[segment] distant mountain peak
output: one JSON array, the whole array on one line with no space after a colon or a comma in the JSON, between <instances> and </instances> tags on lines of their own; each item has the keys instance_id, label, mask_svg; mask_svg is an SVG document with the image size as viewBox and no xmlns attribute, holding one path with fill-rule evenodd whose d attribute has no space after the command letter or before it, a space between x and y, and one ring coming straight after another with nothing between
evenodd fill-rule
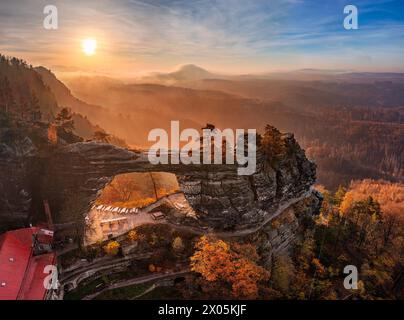
<instances>
[{"instance_id":1,"label":"distant mountain peak","mask_svg":"<svg viewBox=\"0 0 404 320\"><path fill-rule=\"evenodd\" d=\"M194 64L188 64L181 66L178 71L171 73L176 75L180 75L185 78L204 78L212 76L212 74L208 71Z\"/></svg>"},{"instance_id":2,"label":"distant mountain peak","mask_svg":"<svg viewBox=\"0 0 404 320\"><path fill-rule=\"evenodd\" d=\"M185 64L180 67L178 71L197 71L208 72L207 70L197 65L193 64Z\"/></svg>"},{"instance_id":3,"label":"distant mountain peak","mask_svg":"<svg viewBox=\"0 0 404 320\"><path fill-rule=\"evenodd\" d=\"M157 73L147 76L142 79L144 82L148 82L164 84L169 85L191 81L195 81L207 79L212 78L217 78L218 76L194 64L186 64L181 66L175 71L168 73Z\"/></svg>"}]
</instances>

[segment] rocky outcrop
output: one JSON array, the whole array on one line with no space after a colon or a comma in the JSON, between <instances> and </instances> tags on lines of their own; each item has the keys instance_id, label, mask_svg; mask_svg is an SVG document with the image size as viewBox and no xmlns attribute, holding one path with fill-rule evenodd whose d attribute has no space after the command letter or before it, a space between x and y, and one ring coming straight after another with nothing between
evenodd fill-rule
<instances>
[{"instance_id":1,"label":"rocky outcrop","mask_svg":"<svg viewBox=\"0 0 404 320\"><path fill-rule=\"evenodd\" d=\"M285 152L278 160L276 166L269 166L261 149L257 152L257 172L250 176L237 176L237 165L175 165L167 164L151 165L145 153L130 151L106 144L90 142L72 144L58 149L47 161L47 170L43 178L44 196L49 200L56 224L64 225L74 223L80 225L93 202L106 184L117 174L129 172L163 171L176 174L182 191L197 213L197 219L185 218L173 218L173 223L212 230L217 232L242 230L254 227L267 220L279 206L305 194L309 195L311 186L315 180L315 165L308 160L291 134L281 136L285 146Z\"/></svg>"},{"instance_id":2,"label":"rocky outcrop","mask_svg":"<svg viewBox=\"0 0 404 320\"><path fill-rule=\"evenodd\" d=\"M298 240L303 238L304 230L308 225L313 223L313 216L317 215L321 206L322 196L321 194L314 190L313 190L311 194L303 199L295 203L283 211L276 217L255 232L248 236L247 243L254 243L260 253L262 264L269 268L274 260L282 254L287 254L288 251Z\"/></svg>"},{"instance_id":3,"label":"rocky outcrop","mask_svg":"<svg viewBox=\"0 0 404 320\"><path fill-rule=\"evenodd\" d=\"M84 218L90 207L106 184L117 174L132 172L162 171L176 174L182 191L197 214L197 219L185 216L172 216L169 223L218 232L241 232L245 230L253 230L257 227L265 224L298 199L312 196L311 187L315 180L315 165L306 158L304 152L291 134L284 134L281 139L285 150L277 159L276 164L268 162L263 148L259 147L257 153L257 170L252 176L238 176L237 165L176 165L166 164L152 165L145 153L127 150L107 144L92 142L82 142L58 147L39 159L35 147L29 139L20 142L14 149L3 145L0 154L1 175L0 186L1 195L0 204L1 222L3 226L11 221L19 223L27 223L32 195L36 194L38 199L48 199L57 230L68 229L67 233L72 232L82 232L84 228ZM40 170L33 174L32 163L41 162ZM33 214L40 214L41 208L35 208Z\"/></svg>"},{"instance_id":4,"label":"rocky outcrop","mask_svg":"<svg viewBox=\"0 0 404 320\"><path fill-rule=\"evenodd\" d=\"M315 180L315 165L306 158L304 152L290 133L282 136L285 147L285 151L275 166L271 166L266 160L262 148L258 148L257 155L257 168L256 173L250 176L240 176L233 172L223 170L218 172L203 171L196 174L186 174L178 176L181 187L191 204L199 213L199 219L216 229L226 229L230 230L247 228L258 224L265 220L270 214L284 202L298 197L308 190Z\"/></svg>"}]
</instances>

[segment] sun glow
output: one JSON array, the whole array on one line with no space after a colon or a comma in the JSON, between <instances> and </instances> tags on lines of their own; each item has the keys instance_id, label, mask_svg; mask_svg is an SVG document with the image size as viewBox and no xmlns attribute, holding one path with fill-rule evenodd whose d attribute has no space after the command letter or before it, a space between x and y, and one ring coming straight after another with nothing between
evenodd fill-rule
<instances>
[{"instance_id":1,"label":"sun glow","mask_svg":"<svg viewBox=\"0 0 404 320\"><path fill-rule=\"evenodd\" d=\"M97 42L95 39L89 38L82 41L82 49L85 54L89 56L94 55L96 51L97 46Z\"/></svg>"}]
</instances>

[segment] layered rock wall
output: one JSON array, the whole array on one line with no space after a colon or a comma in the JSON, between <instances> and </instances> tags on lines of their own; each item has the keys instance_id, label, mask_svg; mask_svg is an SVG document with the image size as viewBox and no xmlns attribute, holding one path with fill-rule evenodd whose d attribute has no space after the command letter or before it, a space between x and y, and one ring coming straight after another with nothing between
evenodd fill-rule
<instances>
[{"instance_id":1,"label":"layered rock wall","mask_svg":"<svg viewBox=\"0 0 404 320\"><path fill-rule=\"evenodd\" d=\"M35 178L34 184L37 188L41 198L49 201L54 223L57 229L76 228L75 232L84 226L84 217L103 188L117 174L132 172L164 171L176 174L182 191L197 213L197 219L183 218L171 222L217 232L225 232L251 230L265 224L273 218L275 212L285 208L298 198L311 196L311 187L315 180L315 165L308 160L292 135L286 134L281 137L286 150L275 164L269 164L263 151L259 148L257 154L257 172L250 176L238 176L237 165L176 165L166 164L152 165L145 153L131 151L106 144L91 142L76 143L56 148L47 159L41 159L43 172ZM13 162L9 154L6 162L0 162L7 169L3 172L16 172L11 176L6 174L2 181L4 191L6 183L17 187L16 194L26 189L23 185L15 182L20 178L30 176L22 162ZM10 208L6 213L2 212L2 217L22 219L28 215L27 209L22 207L24 200L15 198L21 209Z\"/></svg>"}]
</instances>

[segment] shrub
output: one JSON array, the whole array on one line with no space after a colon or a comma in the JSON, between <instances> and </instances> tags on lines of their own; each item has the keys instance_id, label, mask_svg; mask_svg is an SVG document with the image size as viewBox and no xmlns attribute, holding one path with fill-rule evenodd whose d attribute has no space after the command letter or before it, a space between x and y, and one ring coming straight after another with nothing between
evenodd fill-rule
<instances>
[{"instance_id":1,"label":"shrub","mask_svg":"<svg viewBox=\"0 0 404 320\"><path fill-rule=\"evenodd\" d=\"M110 241L108 244L103 247L105 253L109 255L114 256L118 254L120 247L120 246L119 242L115 241Z\"/></svg>"},{"instance_id":2,"label":"shrub","mask_svg":"<svg viewBox=\"0 0 404 320\"><path fill-rule=\"evenodd\" d=\"M279 229L280 225L281 227L281 222L280 224L279 220L275 219L277 220L273 220L271 223L271 225L272 229L276 229L275 230Z\"/></svg>"},{"instance_id":3,"label":"shrub","mask_svg":"<svg viewBox=\"0 0 404 320\"><path fill-rule=\"evenodd\" d=\"M178 252L182 252L184 249L184 245L182 240L181 237L177 236L173 241L172 243L172 247L174 251Z\"/></svg>"},{"instance_id":4,"label":"shrub","mask_svg":"<svg viewBox=\"0 0 404 320\"><path fill-rule=\"evenodd\" d=\"M139 236L135 230L131 230L128 234L127 238L132 242L137 241L139 238Z\"/></svg>"},{"instance_id":5,"label":"shrub","mask_svg":"<svg viewBox=\"0 0 404 320\"><path fill-rule=\"evenodd\" d=\"M260 283L268 280L270 275L268 271L258 265L247 257L242 254L238 253L231 249L230 245L222 240L217 240L202 236L199 240L195 247L196 251L190 259L191 270L200 274L207 283L217 283L216 288L223 288L223 284L231 287L231 291L234 296L238 298L257 298Z\"/></svg>"}]
</instances>

